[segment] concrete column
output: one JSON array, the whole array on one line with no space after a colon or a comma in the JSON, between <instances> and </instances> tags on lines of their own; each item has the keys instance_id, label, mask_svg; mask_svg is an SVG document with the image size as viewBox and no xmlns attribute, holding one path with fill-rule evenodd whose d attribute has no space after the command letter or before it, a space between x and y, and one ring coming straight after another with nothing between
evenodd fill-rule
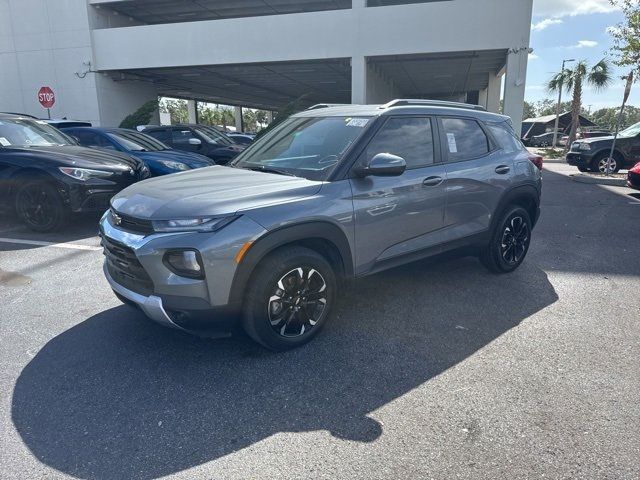
<instances>
[{"instance_id":1,"label":"concrete column","mask_svg":"<svg viewBox=\"0 0 640 480\"><path fill-rule=\"evenodd\" d=\"M351 76L352 83L351 90L352 88L351 96L352 94L351 102L354 104L366 104L366 87L367 83L366 60L364 56L355 56L351 58Z\"/></svg>"},{"instance_id":2,"label":"concrete column","mask_svg":"<svg viewBox=\"0 0 640 480\"><path fill-rule=\"evenodd\" d=\"M273 111L267 111L267 122L269 125L272 121L273 122L275 116Z\"/></svg>"},{"instance_id":3,"label":"concrete column","mask_svg":"<svg viewBox=\"0 0 640 480\"><path fill-rule=\"evenodd\" d=\"M367 3L367 0L352 0L352 8L365 8Z\"/></svg>"},{"instance_id":4,"label":"concrete column","mask_svg":"<svg viewBox=\"0 0 640 480\"><path fill-rule=\"evenodd\" d=\"M500 108L501 88L502 75L498 74L489 73L489 83L486 92L487 92L486 107L489 112L498 113Z\"/></svg>"},{"instance_id":5,"label":"concrete column","mask_svg":"<svg viewBox=\"0 0 640 480\"><path fill-rule=\"evenodd\" d=\"M483 89L485 90L480 90L479 94L478 105L482 106L486 108L487 106L487 98L488 89Z\"/></svg>"},{"instance_id":6,"label":"concrete column","mask_svg":"<svg viewBox=\"0 0 640 480\"><path fill-rule=\"evenodd\" d=\"M520 133L523 118L526 78L528 58L528 49L520 49L516 52L510 51L507 58L507 64L505 81L504 102L504 114L511 117L515 131Z\"/></svg>"},{"instance_id":7,"label":"concrete column","mask_svg":"<svg viewBox=\"0 0 640 480\"><path fill-rule=\"evenodd\" d=\"M235 106L234 109L235 125L237 133L238 132L243 132L244 128L243 129L242 108L242 107Z\"/></svg>"},{"instance_id":8,"label":"concrete column","mask_svg":"<svg viewBox=\"0 0 640 480\"><path fill-rule=\"evenodd\" d=\"M197 106L197 104L195 100L188 100L187 102L188 116L188 123L194 124L198 123Z\"/></svg>"}]
</instances>

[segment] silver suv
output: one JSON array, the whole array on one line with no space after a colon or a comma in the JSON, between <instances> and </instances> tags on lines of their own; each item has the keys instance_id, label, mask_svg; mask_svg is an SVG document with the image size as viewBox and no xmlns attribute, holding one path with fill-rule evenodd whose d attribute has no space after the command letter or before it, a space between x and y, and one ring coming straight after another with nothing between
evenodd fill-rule
<instances>
[{"instance_id":1,"label":"silver suv","mask_svg":"<svg viewBox=\"0 0 640 480\"><path fill-rule=\"evenodd\" d=\"M103 272L119 299L137 306L153 320L172 327L209 334L231 332L238 320L252 338L269 349L284 350L308 342L326 323L340 290L340 280L366 275L450 250L474 251L492 272L513 272L524 260L539 213L542 159L531 156L514 133L509 119L470 105L416 100L397 100L385 105L318 106L292 116L258 140L228 166L217 166L150 179L127 188L112 199L111 208L101 220L101 233L106 259Z\"/></svg>"}]
</instances>

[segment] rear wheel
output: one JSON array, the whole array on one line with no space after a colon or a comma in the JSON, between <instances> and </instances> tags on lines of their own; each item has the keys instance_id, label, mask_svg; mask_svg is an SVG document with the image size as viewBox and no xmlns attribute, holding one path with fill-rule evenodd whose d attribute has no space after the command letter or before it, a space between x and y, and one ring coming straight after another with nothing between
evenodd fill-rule
<instances>
[{"instance_id":1,"label":"rear wheel","mask_svg":"<svg viewBox=\"0 0 640 480\"><path fill-rule=\"evenodd\" d=\"M257 342L271 350L280 351L298 347L310 341L322 328L326 322L337 293L336 275L329 263L315 251L297 246L278 250L265 258L258 266L249 283L246 297L242 323L247 334Z\"/></svg>"},{"instance_id":2,"label":"rear wheel","mask_svg":"<svg viewBox=\"0 0 640 480\"><path fill-rule=\"evenodd\" d=\"M23 184L18 188L15 199L16 212L18 216L26 226L35 231L42 232L48 232L59 228L66 222L66 213L62 198L54 186L49 182L42 180L32 180Z\"/></svg>"},{"instance_id":3,"label":"rear wheel","mask_svg":"<svg viewBox=\"0 0 640 480\"><path fill-rule=\"evenodd\" d=\"M494 273L508 273L519 267L527 254L530 243L532 226L529 214L523 207L513 206L502 215L497 223L489 243L481 254L480 259L484 266Z\"/></svg>"}]
</instances>

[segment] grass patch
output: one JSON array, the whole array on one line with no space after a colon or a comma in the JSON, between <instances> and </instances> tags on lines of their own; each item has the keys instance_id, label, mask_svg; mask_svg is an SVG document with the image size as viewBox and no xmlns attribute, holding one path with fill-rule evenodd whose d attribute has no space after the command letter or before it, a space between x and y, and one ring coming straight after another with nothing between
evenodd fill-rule
<instances>
[{"instance_id":1,"label":"grass patch","mask_svg":"<svg viewBox=\"0 0 640 480\"><path fill-rule=\"evenodd\" d=\"M564 149L560 148L540 148L542 149L538 149L539 153L545 158L552 159L559 159L564 158L565 154L565 153Z\"/></svg>"}]
</instances>

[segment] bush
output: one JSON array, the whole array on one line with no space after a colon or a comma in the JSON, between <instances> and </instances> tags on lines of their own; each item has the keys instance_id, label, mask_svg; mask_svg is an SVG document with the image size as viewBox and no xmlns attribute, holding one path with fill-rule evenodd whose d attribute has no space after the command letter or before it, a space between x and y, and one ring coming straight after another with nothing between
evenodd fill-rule
<instances>
[{"instance_id":1,"label":"bush","mask_svg":"<svg viewBox=\"0 0 640 480\"><path fill-rule=\"evenodd\" d=\"M148 124L154 114L158 109L158 100L151 100L144 104L133 113L129 115L120 123L119 127L121 128L136 129L137 126Z\"/></svg>"}]
</instances>

